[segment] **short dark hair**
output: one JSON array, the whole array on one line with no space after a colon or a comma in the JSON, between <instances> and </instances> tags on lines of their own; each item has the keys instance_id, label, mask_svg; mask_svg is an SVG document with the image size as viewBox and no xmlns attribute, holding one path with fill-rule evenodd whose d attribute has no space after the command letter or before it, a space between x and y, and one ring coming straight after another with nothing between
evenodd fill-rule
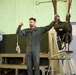
<instances>
[{"instance_id":1,"label":"short dark hair","mask_svg":"<svg viewBox=\"0 0 76 75\"><path fill-rule=\"evenodd\" d=\"M36 19L32 17L33 18L29 18L29 20L34 20L32 21L36 22Z\"/></svg>"}]
</instances>

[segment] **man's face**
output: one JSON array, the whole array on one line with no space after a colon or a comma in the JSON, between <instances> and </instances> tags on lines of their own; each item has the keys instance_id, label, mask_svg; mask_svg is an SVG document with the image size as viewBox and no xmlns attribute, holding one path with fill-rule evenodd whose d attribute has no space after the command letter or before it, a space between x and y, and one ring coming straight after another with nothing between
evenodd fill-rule
<instances>
[{"instance_id":1,"label":"man's face","mask_svg":"<svg viewBox=\"0 0 76 75\"><path fill-rule=\"evenodd\" d=\"M32 30L35 26L36 22L33 20L29 20L29 25Z\"/></svg>"}]
</instances>

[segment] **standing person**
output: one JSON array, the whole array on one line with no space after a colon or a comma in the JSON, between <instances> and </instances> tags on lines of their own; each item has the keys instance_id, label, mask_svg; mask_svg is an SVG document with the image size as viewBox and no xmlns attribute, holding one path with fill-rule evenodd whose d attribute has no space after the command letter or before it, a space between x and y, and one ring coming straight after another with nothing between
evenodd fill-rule
<instances>
[{"instance_id":1,"label":"standing person","mask_svg":"<svg viewBox=\"0 0 76 75\"><path fill-rule=\"evenodd\" d=\"M42 35L43 34L48 31L54 26L54 22L50 23L48 26L42 27L36 27L36 19L34 18L30 18L29 21L29 27L31 28L21 30L21 26L23 26L23 23L20 23L18 29L17 30L17 34L20 35L27 37L26 38L27 47L26 48L26 59L27 65L28 75L33 75L33 66L35 70L35 75L40 75L39 69L40 59L40 54L39 56L40 52L40 39Z\"/></svg>"}]
</instances>

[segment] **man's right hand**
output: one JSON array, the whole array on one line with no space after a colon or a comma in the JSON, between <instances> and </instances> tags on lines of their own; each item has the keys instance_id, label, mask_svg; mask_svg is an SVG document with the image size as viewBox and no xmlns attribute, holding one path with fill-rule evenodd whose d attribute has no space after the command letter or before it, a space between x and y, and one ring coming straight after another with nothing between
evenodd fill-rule
<instances>
[{"instance_id":1,"label":"man's right hand","mask_svg":"<svg viewBox=\"0 0 76 75\"><path fill-rule=\"evenodd\" d=\"M22 21L19 25L19 26L23 26L23 22Z\"/></svg>"}]
</instances>

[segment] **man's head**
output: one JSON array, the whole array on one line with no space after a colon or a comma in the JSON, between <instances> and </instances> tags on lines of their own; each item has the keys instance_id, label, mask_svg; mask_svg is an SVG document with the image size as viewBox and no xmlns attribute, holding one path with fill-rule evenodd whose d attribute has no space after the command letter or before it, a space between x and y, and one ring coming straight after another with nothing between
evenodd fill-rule
<instances>
[{"instance_id":1,"label":"man's head","mask_svg":"<svg viewBox=\"0 0 76 75\"><path fill-rule=\"evenodd\" d=\"M34 18L30 18L29 21L29 25L31 29L34 29L36 25L36 19Z\"/></svg>"}]
</instances>

